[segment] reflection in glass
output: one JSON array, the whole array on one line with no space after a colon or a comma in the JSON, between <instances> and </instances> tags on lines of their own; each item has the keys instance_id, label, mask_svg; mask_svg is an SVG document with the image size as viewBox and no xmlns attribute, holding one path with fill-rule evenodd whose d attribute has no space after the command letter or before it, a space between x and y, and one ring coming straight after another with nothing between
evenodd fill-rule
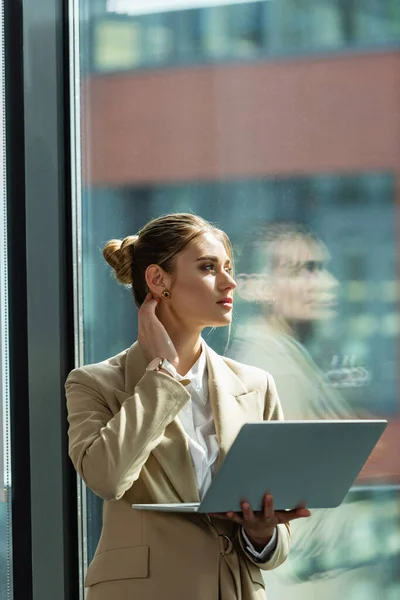
<instances>
[{"instance_id":1,"label":"reflection in glass","mask_svg":"<svg viewBox=\"0 0 400 600\"><path fill-rule=\"evenodd\" d=\"M338 282L327 269L329 254L321 240L305 228L293 223L277 223L260 229L257 234L252 233L252 245L255 263L261 265L261 274L238 274L238 295L260 306L259 317L244 321L237 326L230 354L243 362L255 365L273 373L279 392L286 419L307 419L351 417L351 409L334 389L340 383L345 384L345 378L355 377L355 367L350 372L350 365L335 365L325 377L313 362L302 343L311 332L314 323L334 317L336 309ZM331 384L330 378L334 379L335 385Z\"/></svg>"},{"instance_id":2,"label":"reflection in glass","mask_svg":"<svg viewBox=\"0 0 400 600\"><path fill-rule=\"evenodd\" d=\"M315 333L315 326L336 317L339 282L328 270L330 255L326 246L318 236L303 224L291 222L257 224L249 232L241 252L249 259L255 272L238 274L238 296L253 307L253 315L237 324L233 333L228 354L239 361L254 365L270 372L274 377L286 419L329 419L361 417L367 414L355 414L355 409L343 394L361 389L363 394L367 394L371 374L359 361L357 356L339 358L339 354L333 355L329 370L323 372L316 364L305 347ZM374 586L376 577L387 570L398 559L399 547L381 552L379 541L383 528L398 527L398 492L396 486L363 489L359 487L354 488L343 505L333 510L315 510L306 524L299 521L292 524L293 539L291 552L284 566L275 573L265 574L272 598L308 598L313 594L328 594L346 590L346 595L362 576L363 585L369 583ZM370 460L371 472L361 474L358 483L380 476L373 464L389 451L384 442L378 445ZM389 517L383 522L376 501L387 504ZM366 274L356 268L352 276L357 272L363 281ZM371 577L370 566L376 567ZM303 582L300 592L297 584Z\"/></svg>"},{"instance_id":3,"label":"reflection in glass","mask_svg":"<svg viewBox=\"0 0 400 600\"><path fill-rule=\"evenodd\" d=\"M207 341L215 349L273 372L288 416L318 416L374 415L390 418L388 435L334 519L314 519L304 536L295 534L291 559L275 574L266 576L269 600L313 599L390 600L400 597L398 563L400 550L398 437L399 433L399 289L397 259L397 219L398 157L396 140L385 146L379 138L397 130L396 53L400 38L400 9L398 0L289 0L249 2L180 3L179 10L134 12L139 4L128 0L75 2L80 31L80 47L74 43L82 74L82 98L74 113L78 165L84 171L75 183L82 198L81 233L77 233L77 267L83 302L77 318L82 325L80 364L99 361L128 347L137 336L135 314L130 291L115 285L100 256L105 240L130 235L151 219L167 212L192 211L222 226L233 241L239 285L230 341L222 330L206 332ZM100 532L102 502L89 491L83 498L83 544L90 560ZM308 231L306 238L266 243L266 230L279 221ZM339 160L346 151L346 128L353 125L345 111L357 102L354 118L367 114L364 128L354 125L347 162ZM352 78L333 78L341 86L331 84L339 50L341 73L360 74L361 93L356 102ZM305 102L303 76L313 86ZM316 296L311 302L299 302L308 291ZM276 89L284 90L277 103L271 107ZM375 88L379 105L394 109L376 111ZM280 135L290 121L289 135ZM232 104L240 109L230 114Z\"/></svg>"}]
</instances>

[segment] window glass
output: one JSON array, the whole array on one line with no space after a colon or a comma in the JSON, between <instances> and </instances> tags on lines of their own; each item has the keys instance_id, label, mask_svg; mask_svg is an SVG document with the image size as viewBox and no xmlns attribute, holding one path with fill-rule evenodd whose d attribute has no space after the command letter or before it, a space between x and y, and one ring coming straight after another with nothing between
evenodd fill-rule
<instances>
[{"instance_id":1,"label":"window glass","mask_svg":"<svg viewBox=\"0 0 400 600\"><path fill-rule=\"evenodd\" d=\"M142 23L136 20L128 20L118 18L116 19L98 19L93 30L93 44L94 50L93 63L93 67L95 71L111 71L128 69L132 69L144 61L144 57L143 48L144 44L143 39L144 34Z\"/></svg>"},{"instance_id":2,"label":"window glass","mask_svg":"<svg viewBox=\"0 0 400 600\"><path fill-rule=\"evenodd\" d=\"M231 7L227 16L229 24L231 43L231 54L238 57L248 57L257 56L262 51L263 39L263 28L262 15L263 3L252 3L250 4L241 4Z\"/></svg>"},{"instance_id":3,"label":"window glass","mask_svg":"<svg viewBox=\"0 0 400 600\"><path fill-rule=\"evenodd\" d=\"M216 223L229 234L234 247L237 288L232 329L205 330L204 339L219 353L266 370L274 376L286 419L388 418L388 430L340 508L316 512L311 523L293 524L293 548L284 566L265 574L269 600L342 597L348 600L393 600L400 592L398 565L400 557L400 465L397 448L400 430L399 351L398 205L399 201L398 99L395 82L399 71L398 43L400 14L394 1L282 0L278 2L218 2L142 14L113 8L91 14L90 2L76 2L76 24L80 24L80 35L73 51L76 65L72 124L76 142L73 153L76 218L77 330L79 364L103 361L130 346L137 339L137 314L130 287L118 286L101 254L106 241L134 234L151 219L170 212L194 212ZM96 550L101 528L102 501L83 485L81 494L83 572ZM362 47L370 49L366 55L353 50ZM94 35L85 37L87 22ZM332 49L341 50L333 57L326 53Z\"/></svg>"},{"instance_id":4,"label":"window glass","mask_svg":"<svg viewBox=\"0 0 400 600\"><path fill-rule=\"evenodd\" d=\"M109 3L109 10L91 9L90 26L91 35L84 39L92 58L91 70L111 71L160 66L235 60L252 60L262 57L291 54L337 51L343 48L350 50L379 46L398 45L400 40L400 8L397 0L308 0L260 0L237 2L202 2L174 3L165 2L158 5L160 12L149 4L147 10L142 3ZM85 3L81 8L81 14L88 11Z\"/></svg>"}]
</instances>

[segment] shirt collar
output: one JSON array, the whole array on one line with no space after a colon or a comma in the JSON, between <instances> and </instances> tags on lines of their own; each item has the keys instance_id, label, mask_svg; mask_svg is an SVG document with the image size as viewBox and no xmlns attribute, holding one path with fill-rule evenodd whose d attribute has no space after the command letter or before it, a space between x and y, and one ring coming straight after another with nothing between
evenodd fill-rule
<instances>
[{"instance_id":1,"label":"shirt collar","mask_svg":"<svg viewBox=\"0 0 400 600\"><path fill-rule=\"evenodd\" d=\"M178 380L186 379L190 379L190 385L197 391L203 389L203 380L206 373L207 368L206 359L206 353L205 342L201 337L201 346L202 350L200 355L198 359L188 372L183 376L178 375Z\"/></svg>"},{"instance_id":2,"label":"shirt collar","mask_svg":"<svg viewBox=\"0 0 400 600\"><path fill-rule=\"evenodd\" d=\"M185 376L185 378L202 378L203 375L206 368L206 355L205 344L203 339L201 339L201 353L199 357L189 371Z\"/></svg>"}]
</instances>

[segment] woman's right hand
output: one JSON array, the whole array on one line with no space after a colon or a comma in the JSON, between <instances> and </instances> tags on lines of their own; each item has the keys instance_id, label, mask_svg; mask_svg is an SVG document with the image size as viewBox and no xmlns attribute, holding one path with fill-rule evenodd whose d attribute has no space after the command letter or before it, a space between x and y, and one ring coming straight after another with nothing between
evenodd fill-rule
<instances>
[{"instance_id":1,"label":"woman's right hand","mask_svg":"<svg viewBox=\"0 0 400 600\"><path fill-rule=\"evenodd\" d=\"M159 357L167 360L177 368L179 364L179 357L175 348L165 328L156 315L156 309L159 301L149 293L146 297L138 312L138 340L149 362Z\"/></svg>"}]
</instances>

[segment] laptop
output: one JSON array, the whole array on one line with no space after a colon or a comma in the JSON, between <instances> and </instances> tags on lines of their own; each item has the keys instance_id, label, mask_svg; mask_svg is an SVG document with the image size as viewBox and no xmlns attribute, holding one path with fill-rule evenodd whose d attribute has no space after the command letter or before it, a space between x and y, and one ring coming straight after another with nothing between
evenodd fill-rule
<instances>
[{"instance_id":1,"label":"laptop","mask_svg":"<svg viewBox=\"0 0 400 600\"><path fill-rule=\"evenodd\" d=\"M241 499L246 498L254 510L261 510L264 493L269 492L273 495L275 510L292 509L300 503L306 504L309 509L337 507L341 504L363 467L387 425L387 420L324 420L320 421L265 421L243 425L201 502L189 503L133 504L134 509L155 511L201 513L224 513L230 511L241 512Z\"/></svg>"}]
</instances>

